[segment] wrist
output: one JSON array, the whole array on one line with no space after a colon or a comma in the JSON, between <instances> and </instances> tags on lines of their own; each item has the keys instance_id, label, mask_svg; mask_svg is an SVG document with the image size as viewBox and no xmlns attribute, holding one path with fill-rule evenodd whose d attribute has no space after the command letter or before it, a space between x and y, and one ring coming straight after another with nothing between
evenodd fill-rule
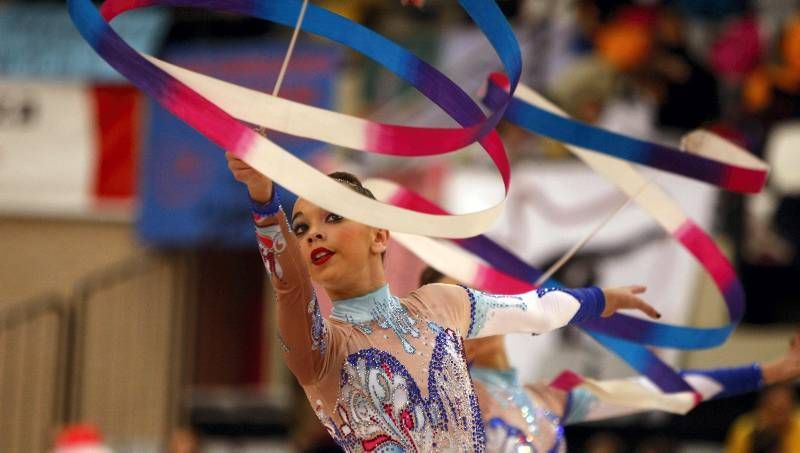
<instances>
[{"instance_id":1,"label":"wrist","mask_svg":"<svg viewBox=\"0 0 800 453\"><path fill-rule=\"evenodd\" d=\"M761 365L765 385L770 385L782 382L794 380L800 376L800 364L784 359L782 359L772 362Z\"/></svg>"},{"instance_id":2,"label":"wrist","mask_svg":"<svg viewBox=\"0 0 800 453\"><path fill-rule=\"evenodd\" d=\"M578 311L574 314L572 319L570 320L570 324L579 323L599 318L604 315L607 308L605 292L600 288L593 286L592 287L571 289L567 288L561 289L576 298L580 304Z\"/></svg>"},{"instance_id":3,"label":"wrist","mask_svg":"<svg viewBox=\"0 0 800 453\"><path fill-rule=\"evenodd\" d=\"M272 185L270 184L268 185L261 185L253 186L249 185L247 186L250 199L256 203L262 204L266 204L271 201L273 196L273 192Z\"/></svg>"},{"instance_id":4,"label":"wrist","mask_svg":"<svg viewBox=\"0 0 800 453\"><path fill-rule=\"evenodd\" d=\"M261 202L258 200L250 198L250 206L253 218L253 219L258 226L266 219L273 216L281 210L280 199L277 193L272 193L270 199L266 202Z\"/></svg>"},{"instance_id":5,"label":"wrist","mask_svg":"<svg viewBox=\"0 0 800 453\"><path fill-rule=\"evenodd\" d=\"M615 308L613 297L613 294L609 292L609 290L605 288L599 288L604 300L603 309L600 315L602 318L608 317L614 314Z\"/></svg>"}]
</instances>

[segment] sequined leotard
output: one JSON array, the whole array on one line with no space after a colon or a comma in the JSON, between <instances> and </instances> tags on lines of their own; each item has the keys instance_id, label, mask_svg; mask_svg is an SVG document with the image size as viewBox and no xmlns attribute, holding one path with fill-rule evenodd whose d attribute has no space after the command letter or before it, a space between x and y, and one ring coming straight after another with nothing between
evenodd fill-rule
<instances>
[{"instance_id":1,"label":"sequined leotard","mask_svg":"<svg viewBox=\"0 0 800 453\"><path fill-rule=\"evenodd\" d=\"M611 404L603 401L586 388L577 388L570 392L565 392L542 383L523 385L519 382L514 369L504 370L471 367L470 371L484 420L488 451L505 453L564 452L566 448L563 426L584 421L592 421L633 414L644 409ZM699 393L703 400L726 397L757 390L763 385L763 376L759 364L749 364L741 367L700 370L685 370L680 373ZM644 388L655 389L652 385L643 378L626 379Z\"/></svg>"},{"instance_id":2,"label":"sequined leotard","mask_svg":"<svg viewBox=\"0 0 800 453\"><path fill-rule=\"evenodd\" d=\"M596 288L535 293L518 296L494 296L458 286L439 284L427 285L402 298L392 295L386 286L355 299L336 301L330 319L322 319L304 259L276 199L269 204L255 208L258 243L277 296L279 335L286 362L302 386L311 405L334 439L345 451L400 451L417 452L440 451L486 451L486 439L480 411L464 357L462 337L474 337L519 331L540 333L589 317L599 316L605 306L602 292Z\"/></svg>"},{"instance_id":3,"label":"sequined leotard","mask_svg":"<svg viewBox=\"0 0 800 453\"><path fill-rule=\"evenodd\" d=\"M484 421L487 440L487 450L493 452L562 452L566 450L562 420L566 394L542 385L521 385L514 369L504 370L472 367L470 371L478 397Z\"/></svg>"}]
</instances>

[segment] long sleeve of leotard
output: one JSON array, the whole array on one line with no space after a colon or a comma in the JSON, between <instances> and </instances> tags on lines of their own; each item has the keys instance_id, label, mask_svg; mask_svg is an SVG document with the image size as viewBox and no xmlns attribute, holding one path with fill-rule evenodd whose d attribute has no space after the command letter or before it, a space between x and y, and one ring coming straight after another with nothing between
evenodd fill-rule
<instances>
[{"instance_id":1,"label":"long sleeve of leotard","mask_svg":"<svg viewBox=\"0 0 800 453\"><path fill-rule=\"evenodd\" d=\"M518 295L496 295L486 293L469 288L465 288L470 307L469 326L467 330L467 338L473 338L512 333L544 333L568 325L599 317L605 306L605 299L601 290L595 287L578 289L541 289Z\"/></svg>"},{"instance_id":2,"label":"long sleeve of leotard","mask_svg":"<svg viewBox=\"0 0 800 453\"><path fill-rule=\"evenodd\" d=\"M278 336L286 363L301 384L311 384L318 378L324 366L329 335L326 322L320 314L319 305L306 267L303 261L296 238L291 230L277 194L273 191L273 199L267 204L253 204L252 209L259 249L265 266L270 276L277 300Z\"/></svg>"},{"instance_id":3,"label":"long sleeve of leotard","mask_svg":"<svg viewBox=\"0 0 800 453\"><path fill-rule=\"evenodd\" d=\"M756 363L739 367L698 370L682 370L680 374L702 397L703 401L733 396L758 390L763 386L763 375L760 366ZM602 400L589 389L583 387L579 387L569 392L566 404L564 420L567 424L598 420L641 413L642 409L626 406L616 405ZM630 379L644 388L655 390L654 386L648 381L641 377Z\"/></svg>"},{"instance_id":4,"label":"long sleeve of leotard","mask_svg":"<svg viewBox=\"0 0 800 453\"><path fill-rule=\"evenodd\" d=\"M435 292L432 300L446 302L445 306L451 312L450 321L454 327L460 328L466 338L472 338L513 333L544 333L571 324L599 317L606 305L603 291L596 287L576 289L541 289L518 295L495 295L464 287L442 284L431 284L420 289L424 291Z\"/></svg>"}]
</instances>

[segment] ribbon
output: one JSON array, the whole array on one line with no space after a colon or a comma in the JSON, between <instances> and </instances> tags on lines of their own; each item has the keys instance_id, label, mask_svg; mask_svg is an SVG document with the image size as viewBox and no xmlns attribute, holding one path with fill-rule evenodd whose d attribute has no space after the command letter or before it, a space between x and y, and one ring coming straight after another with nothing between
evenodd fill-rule
<instances>
[{"instance_id":1,"label":"ribbon","mask_svg":"<svg viewBox=\"0 0 800 453\"><path fill-rule=\"evenodd\" d=\"M633 381L621 381L609 387L602 381L593 380L567 370L554 380L552 386L568 391L578 386L585 386L595 393L598 397L610 403L645 409L654 409L684 414L702 400L699 394L678 374L668 365L641 344L616 338L614 334L606 335L594 331L584 323L580 328L655 384L660 390L643 389ZM475 241L471 246L480 252L476 255L448 241L401 233L393 233L393 238L439 272L457 279L468 286L494 293L519 293L536 289L535 278L525 281L517 278L511 274L527 273L532 276L542 275L540 271L515 257L517 264L510 267L498 261L493 265L482 259L482 255L514 255L484 235L478 242L473 238L459 241ZM373 179L363 183L372 190L379 190L376 194L380 199L393 200L404 206L427 205L431 202L416 194L412 195L405 189L394 187L403 196L397 199L390 189L393 184L383 180ZM548 280L544 286L560 286L555 280ZM602 323L612 318L607 318L597 322ZM668 328L677 326L663 326Z\"/></svg>"},{"instance_id":2,"label":"ribbon","mask_svg":"<svg viewBox=\"0 0 800 453\"><path fill-rule=\"evenodd\" d=\"M160 5L204 8L256 17L292 26L302 4L295 0L270 1L242 0L111 0L104 3L99 13L89 0L68 0L71 16L79 31L96 52L123 75L167 109L212 140L292 192L322 207L363 223L383 228L437 237L470 237L488 229L502 210L506 198L485 210L459 215L440 215L404 209L366 198L333 181L249 128L243 120L271 129L288 128L274 123L291 122L308 126L299 135L362 150L407 157L448 153L478 141L490 157L500 173L507 193L510 182L510 168L503 145L494 129L511 97L487 117L475 102L455 84L434 68L394 43L368 29L319 7L309 5L301 29L345 45L371 58L411 84L461 124L461 128L428 128L381 124L362 120L346 122L351 127L324 122L333 117L355 119L336 114L321 115L322 111L316 108L314 117L274 116L258 116L263 106L247 91L219 90L232 87L211 83L212 79L161 63L130 48L106 23L123 12L139 8ZM519 78L521 63L518 44L505 18L494 3L477 0L462 0L461 4L492 44L507 71L512 90ZM236 101L236 108L221 100L229 96ZM312 120L322 121L315 128L310 127Z\"/></svg>"},{"instance_id":3,"label":"ribbon","mask_svg":"<svg viewBox=\"0 0 800 453\"><path fill-rule=\"evenodd\" d=\"M728 324L715 328L700 328L663 324L619 314L606 319L594 320L583 324L582 328L591 336L657 385L661 392L651 392L651 399L643 399L642 392L632 388L626 392L631 406L654 408L681 413L685 412L702 400L691 386L670 367L643 345L687 349L696 349L714 347L724 342L741 319L744 307L743 291L732 266L710 237L684 214L673 200L652 182L647 180L630 164L568 144L567 148L592 168L616 185L643 208L676 240L695 257L710 276L724 299L730 320ZM443 244L409 235L395 235L396 239L439 271L478 288L493 292L516 292L535 289L536 281L528 277L541 272L522 262L522 269L498 262L488 263L480 258L494 254L502 247L485 238L473 248L475 255L453 249ZM751 162L753 168L767 168L766 164L750 156L746 151L704 131L696 131L683 138L684 146L692 151L730 162ZM566 117L565 113L537 93L520 84L507 114L507 120L524 127L528 119L517 116L522 109L512 110L519 104L545 109L555 115ZM612 397L606 385L568 371L553 382L565 390L584 384L602 398L618 403L623 396L616 394ZM428 200L397 187L394 194L381 193L396 204L408 207L420 205L431 211ZM743 187L735 177L729 181L731 187ZM509 281L514 285L514 291L502 287ZM490 82L498 85L499 76L495 75ZM626 383L612 386L617 390Z\"/></svg>"},{"instance_id":4,"label":"ribbon","mask_svg":"<svg viewBox=\"0 0 800 453\"><path fill-rule=\"evenodd\" d=\"M529 89L517 89L521 66L520 51L511 29L493 1L464 0L460 2L493 46L508 75L492 75L484 102L491 108L488 117L469 96L436 69L380 35L324 9L309 4L302 29L345 45L376 61L420 91L462 126L454 128L427 128L376 123L287 101L208 77L134 51L106 23L125 11L152 6L198 7L256 17L291 26L302 6L298 0L108 0L98 11L89 0L68 0L70 14L80 32L98 53L129 80L172 112L215 142L289 190L322 207L362 223L392 230L399 239L410 233L409 242L426 240L441 245L440 241L412 236L417 235L458 239L459 247L417 247L421 254L439 249L442 271L480 288L495 292L519 293L532 287L542 273L480 234L491 226L505 203L505 198L493 206L470 214L452 215L406 189L374 180L370 185L382 201L372 201L326 177L248 127L256 125L359 150L395 156L412 157L450 153L478 140L500 173L507 195L511 177L507 155L494 127L503 116L529 130L567 142L574 153L632 197L632 187L643 188L641 176L627 163L578 148L584 148L711 183L733 191L754 192L763 187L767 166L713 135L699 131L686 138L688 153L614 134L569 119ZM659 188L647 186L634 198L671 234L699 259L725 298L732 323L709 329L665 325L621 315L586 325L588 332L667 392L692 392L691 387L642 345L682 348L710 347L722 343L741 317L743 308L742 290L730 265L710 239Z\"/></svg>"},{"instance_id":5,"label":"ribbon","mask_svg":"<svg viewBox=\"0 0 800 453\"><path fill-rule=\"evenodd\" d=\"M525 86L514 92L515 97L506 110L505 119L527 130L582 149L591 150L627 161L637 163L712 184L731 191L755 193L760 191L766 182L768 165L746 151L706 131L696 131L685 138L682 150L630 137L609 131L571 119L544 98ZM508 80L501 74L497 73L490 76L484 102L488 107L493 108L504 102L511 86Z\"/></svg>"}]
</instances>

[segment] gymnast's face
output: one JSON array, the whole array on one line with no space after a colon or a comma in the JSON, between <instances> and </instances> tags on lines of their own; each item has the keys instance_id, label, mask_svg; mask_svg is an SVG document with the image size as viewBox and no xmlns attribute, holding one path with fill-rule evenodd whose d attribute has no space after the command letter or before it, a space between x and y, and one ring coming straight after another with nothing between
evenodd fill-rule
<instances>
[{"instance_id":1,"label":"gymnast's face","mask_svg":"<svg viewBox=\"0 0 800 453\"><path fill-rule=\"evenodd\" d=\"M381 254L385 252L389 237L388 231L371 227L349 220L315 205L303 199L298 199L294 207L291 224L291 228L298 239L299 246L312 280L323 286L333 300L359 296L375 289L385 281Z\"/></svg>"}]
</instances>

